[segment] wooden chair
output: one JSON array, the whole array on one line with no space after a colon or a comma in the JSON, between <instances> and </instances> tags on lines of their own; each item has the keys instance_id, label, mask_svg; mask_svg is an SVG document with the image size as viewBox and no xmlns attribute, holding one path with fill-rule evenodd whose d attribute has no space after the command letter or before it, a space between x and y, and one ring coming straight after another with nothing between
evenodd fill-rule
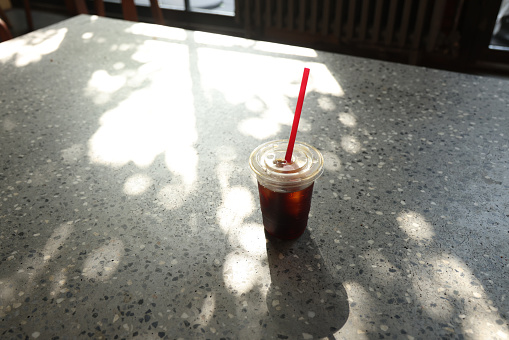
<instances>
[{"instance_id":1,"label":"wooden chair","mask_svg":"<svg viewBox=\"0 0 509 340\"><path fill-rule=\"evenodd\" d=\"M0 20L0 42L1 42L12 39L13 38L11 33L7 25L3 19L1 17Z\"/></svg>"},{"instance_id":2,"label":"wooden chair","mask_svg":"<svg viewBox=\"0 0 509 340\"><path fill-rule=\"evenodd\" d=\"M11 28L12 30L12 25L9 20L7 16L1 7L0 8L0 19L3 20L4 24L6 24L8 28Z\"/></svg>"},{"instance_id":3,"label":"wooden chair","mask_svg":"<svg viewBox=\"0 0 509 340\"><path fill-rule=\"evenodd\" d=\"M123 19L131 21L138 21L138 17L134 0L121 0L122 11L123 13ZM156 24L164 25L165 23L161 8L159 6L157 0L150 0L150 4L152 15ZM88 14L88 10L85 3L85 0L74 0L76 9L79 14ZM104 4L103 0L94 0L94 7L95 11L98 16L105 16Z\"/></svg>"},{"instance_id":4,"label":"wooden chair","mask_svg":"<svg viewBox=\"0 0 509 340\"><path fill-rule=\"evenodd\" d=\"M24 7L27 24L29 31L33 31L34 27L29 0L23 0L23 5ZM13 27L9 20L4 11L0 7L0 19L2 19L5 25L10 29L14 28Z\"/></svg>"},{"instance_id":5,"label":"wooden chair","mask_svg":"<svg viewBox=\"0 0 509 340\"><path fill-rule=\"evenodd\" d=\"M31 12L31 8L29 0L23 0L24 9L25 11L25 15L29 31L33 31L34 30L34 26Z\"/></svg>"}]
</instances>

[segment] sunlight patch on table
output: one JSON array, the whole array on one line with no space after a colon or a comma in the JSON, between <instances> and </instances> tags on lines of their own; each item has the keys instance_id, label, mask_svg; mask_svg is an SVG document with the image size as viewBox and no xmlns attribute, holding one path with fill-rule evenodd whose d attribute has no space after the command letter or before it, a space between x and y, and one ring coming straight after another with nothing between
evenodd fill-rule
<instances>
[{"instance_id":1,"label":"sunlight patch on table","mask_svg":"<svg viewBox=\"0 0 509 340\"><path fill-rule=\"evenodd\" d=\"M68 291L65 286L66 286L67 280L67 276L63 267L60 271L52 275L50 275L49 280L51 284L50 295L50 296L55 297L62 295ZM62 300L56 299L57 305ZM63 298L59 298L62 299L63 301Z\"/></svg>"},{"instance_id":2,"label":"sunlight patch on table","mask_svg":"<svg viewBox=\"0 0 509 340\"><path fill-rule=\"evenodd\" d=\"M238 166L234 161L237 156L234 148L223 146L225 147L218 148L217 153L218 158L223 161L218 164L215 172L221 188L221 199L222 203L218 208L216 212L216 219L221 229L225 234L229 234L233 230L241 226L245 218L252 214L255 208L255 202L252 193L246 188L242 186L231 186L230 181L233 176L235 171L238 171Z\"/></svg>"},{"instance_id":3,"label":"sunlight patch on table","mask_svg":"<svg viewBox=\"0 0 509 340\"><path fill-rule=\"evenodd\" d=\"M278 77L268 80L268 75L278 74L278 72L284 72L284 69L280 70L273 64L267 62L267 69L261 69L253 65L259 65L266 58L268 62L278 58L253 55L252 54L201 47L197 49L198 57L198 68L200 72L202 85L205 91L210 92L214 95L213 90L217 91L230 103L235 105L244 103L252 98L258 98L264 101L265 95L273 95L281 93L283 88L289 86L288 82L281 82L282 74ZM299 67L302 63L298 61L287 60L289 64ZM238 86L241 80L242 86Z\"/></svg>"},{"instance_id":4,"label":"sunlight patch on table","mask_svg":"<svg viewBox=\"0 0 509 340\"><path fill-rule=\"evenodd\" d=\"M430 242L435 235L434 229L429 222L427 222L425 218L422 214L413 211L401 212L397 218L400 229L404 231L412 240L427 244Z\"/></svg>"},{"instance_id":5,"label":"sunlight patch on table","mask_svg":"<svg viewBox=\"0 0 509 340\"><path fill-rule=\"evenodd\" d=\"M207 293L211 295L207 295L203 300L202 307L201 305L200 311L201 311L194 323L198 323L202 326L206 326L212 318L214 314L216 305L216 298L214 293Z\"/></svg>"},{"instance_id":6,"label":"sunlight patch on table","mask_svg":"<svg viewBox=\"0 0 509 340\"><path fill-rule=\"evenodd\" d=\"M52 234L46 243L43 251L42 251L44 263L48 261L58 252L60 247L64 244L69 237L73 229L73 221L68 221L70 222L63 223L58 227L54 230Z\"/></svg>"},{"instance_id":7,"label":"sunlight patch on table","mask_svg":"<svg viewBox=\"0 0 509 340\"><path fill-rule=\"evenodd\" d=\"M115 273L120 261L124 254L124 245L122 241L114 239L108 243L92 251L85 261L82 272L82 275L87 278L102 281L106 281Z\"/></svg>"},{"instance_id":8,"label":"sunlight patch on table","mask_svg":"<svg viewBox=\"0 0 509 340\"><path fill-rule=\"evenodd\" d=\"M498 332L507 332L507 328L497 322L497 320L503 320L496 301L491 300L490 294L485 290L483 282L476 276L469 266L462 258L446 253L444 253L425 258L426 262L431 263L437 270L433 271L431 281L428 286L432 287L430 294L421 294L424 282L420 282L419 286L413 289L420 293L415 295L421 297L421 303L425 306L429 306L432 302L437 305L434 310L440 307L444 300L442 297L449 299L452 297L456 300L462 301L461 308L456 316L463 326L463 330L469 330L467 333L479 339L485 339L490 338ZM430 296L435 296L435 298L430 298Z\"/></svg>"},{"instance_id":9,"label":"sunlight patch on table","mask_svg":"<svg viewBox=\"0 0 509 340\"><path fill-rule=\"evenodd\" d=\"M263 225L258 223L252 223L250 224L244 224L234 229L234 233L238 244L244 248L250 255L258 257L266 258L266 241L264 229Z\"/></svg>"},{"instance_id":10,"label":"sunlight patch on table","mask_svg":"<svg viewBox=\"0 0 509 340\"><path fill-rule=\"evenodd\" d=\"M0 317L3 317L7 307L13 300L18 289L18 283L15 279L9 278L0 278L0 304L3 308L0 309Z\"/></svg>"},{"instance_id":11,"label":"sunlight patch on table","mask_svg":"<svg viewBox=\"0 0 509 340\"><path fill-rule=\"evenodd\" d=\"M422 308L424 312L434 319L441 319L446 320L450 319L453 309L453 305L447 299L443 299L444 294L441 289L443 289L441 282L436 280L436 277L423 270L419 274L418 276L414 277L412 281L413 293L410 299L416 298L418 301L419 308Z\"/></svg>"},{"instance_id":12,"label":"sunlight patch on table","mask_svg":"<svg viewBox=\"0 0 509 340\"><path fill-rule=\"evenodd\" d=\"M59 29L46 29L38 30L17 38L17 39L4 42L0 51L0 62L5 62L14 57L16 66L21 67L40 61L45 56L57 51L66 36L68 29L66 28L61 28Z\"/></svg>"},{"instance_id":13,"label":"sunlight patch on table","mask_svg":"<svg viewBox=\"0 0 509 340\"><path fill-rule=\"evenodd\" d=\"M202 47L197 49L198 57L198 67L204 92L210 100L224 100L233 105L240 105L245 107L245 111L255 113L240 121L238 125L239 131L245 135L261 140L278 135L282 125L291 126L304 67L312 68L307 88L307 93L315 92L330 96L343 96L343 91L339 84L326 66L320 63L307 63L296 59L253 54ZM304 111L316 104L309 100L304 102ZM301 127L310 128L309 124L302 122ZM304 114L303 120L307 119Z\"/></svg>"},{"instance_id":14,"label":"sunlight patch on table","mask_svg":"<svg viewBox=\"0 0 509 340\"><path fill-rule=\"evenodd\" d=\"M241 225L246 217L250 215L255 210L254 198L250 191L242 187L233 187L223 191L223 202L217 211L217 220L222 230L227 233Z\"/></svg>"},{"instance_id":15,"label":"sunlight patch on table","mask_svg":"<svg viewBox=\"0 0 509 340\"><path fill-rule=\"evenodd\" d=\"M358 265L367 267L371 271L377 275L384 276L387 281L388 286L396 283L397 277L393 275L387 275L388 271L388 268L394 270L395 266L395 263L385 256L383 251L380 251L382 249L378 247L379 251L374 251L372 249L365 251L359 259L363 260L359 265L353 261L351 261L352 263L345 264L345 266L354 267L351 265ZM399 274L403 273L402 269L395 267L397 268L394 273ZM371 246L374 244L373 240L368 240L366 243ZM372 295L376 295L378 299L382 296L376 292ZM382 247L386 244L380 244Z\"/></svg>"},{"instance_id":16,"label":"sunlight patch on table","mask_svg":"<svg viewBox=\"0 0 509 340\"><path fill-rule=\"evenodd\" d=\"M235 165L233 161L237 158L237 155L234 148L226 146L222 146L216 150L216 157L221 161L218 165L215 172L220 185L222 190L223 196L229 188L230 178L235 170Z\"/></svg>"},{"instance_id":17,"label":"sunlight patch on table","mask_svg":"<svg viewBox=\"0 0 509 340\"><path fill-rule=\"evenodd\" d=\"M423 266L418 275L412 276L413 295L407 296L407 302L415 304L433 319L442 320L454 319L459 326L449 324L442 327L446 332L452 334L460 333L465 334L474 339L483 339L492 338L494 333L498 336L507 332L507 327L499 323L502 319L497 306L497 301L490 300L490 294L486 292L483 283L474 273L463 259L447 252L440 254L431 253L430 257L417 252L417 258L421 259L418 263ZM432 267L434 270L425 270ZM416 299L416 302L411 299Z\"/></svg>"},{"instance_id":18,"label":"sunlight patch on table","mask_svg":"<svg viewBox=\"0 0 509 340\"><path fill-rule=\"evenodd\" d=\"M189 66L189 55L187 47L165 42L147 41L138 46L131 58L140 64L136 70L126 70L117 78L112 78L103 72L94 74L90 79L87 94L96 100L105 94L112 94L111 91L115 92L132 90L127 97L110 110L104 113L100 120L100 127L89 141L89 156L92 162L117 167L122 166L132 161L139 167L149 167L158 155L165 154L168 168L175 169L188 185L196 176L197 157L193 145L197 139L194 104ZM181 165L176 165L173 155L186 156ZM169 52L171 52L173 63L167 63L166 59ZM137 91L138 86L148 81L150 83ZM177 83L172 79L181 79ZM116 97L110 96L111 101Z\"/></svg>"},{"instance_id":19,"label":"sunlight patch on table","mask_svg":"<svg viewBox=\"0 0 509 340\"><path fill-rule=\"evenodd\" d=\"M311 57L313 58L317 57L316 51L310 48L281 44L269 42L261 41L257 41L253 46L254 50L279 54L285 54L291 56Z\"/></svg>"},{"instance_id":20,"label":"sunlight patch on table","mask_svg":"<svg viewBox=\"0 0 509 340\"><path fill-rule=\"evenodd\" d=\"M247 100L245 104L247 110L251 112L263 112L266 107L264 102L257 98L251 98Z\"/></svg>"},{"instance_id":21,"label":"sunlight patch on table","mask_svg":"<svg viewBox=\"0 0 509 340\"><path fill-rule=\"evenodd\" d=\"M355 335L355 339L370 339L370 334L377 334L380 332L378 323L368 323L362 316L358 316L365 310L369 310L376 307L376 299L372 295L371 288L369 292L362 284L355 281L345 281L343 285L347 293L349 305L354 307L350 307L350 315L344 326L338 331L334 335L338 337L342 334L351 334Z\"/></svg>"},{"instance_id":22,"label":"sunlight patch on table","mask_svg":"<svg viewBox=\"0 0 509 340\"><path fill-rule=\"evenodd\" d=\"M131 57L132 62L125 64L114 63L114 67L120 71L119 77L125 81L108 84L100 81L102 76L107 80L111 78L101 74L91 77L88 95L96 101L104 96L105 104L115 101L117 96L123 98L113 108L105 112L99 120L100 126L88 142L88 154L90 162L115 167L123 167L131 162L139 168L149 168L158 156L163 155L168 172L168 183L157 191L157 203L168 209L180 208L194 189L197 178L198 154L194 146L198 138L190 72L188 47L180 44L154 40L148 40L137 46L120 46L112 52L113 56L123 49L134 49ZM131 195L138 195L146 191L152 183L150 178L143 176L136 176L128 179L124 184L124 193ZM172 62L168 63L167 56L171 54ZM137 65L135 69L130 66L133 62ZM131 28L136 31L135 25ZM148 27L142 24L141 28Z\"/></svg>"},{"instance_id":23,"label":"sunlight patch on table","mask_svg":"<svg viewBox=\"0 0 509 340\"><path fill-rule=\"evenodd\" d=\"M289 105L289 100L275 94L270 94L266 93L261 97L257 97L251 98L246 105L246 111L257 113L258 116L244 119L238 124L238 128L241 133L247 136L253 137L259 140L263 140L278 135L281 130L281 126L291 126L293 119L293 113ZM299 131L305 131L309 130L309 125L306 118L301 118ZM253 99L259 101L260 105L256 110L252 110L250 105L248 103L252 103Z\"/></svg>"},{"instance_id":24,"label":"sunlight patch on table","mask_svg":"<svg viewBox=\"0 0 509 340\"><path fill-rule=\"evenodd\" d=\"M129 177L125 182L123 192L129 195L139 195L146 191L152 183L151 177L145 174L138 173Z\"/></svg>"},{"instance_id":25,"label":"sunlight patch on table","mask_svg":"<svg viewBox=\"0 0 509 340\"><path fill-rule=\"evenodd\" d=\"M256 41L248 39L212 33L198 31L193 33L194 41L200 44L211 45L222 47L238 47L245 48L252 47L254 50L278 54L283 54L291 56L313 57L317 57L316 51L312 49L303 47L268 42L260 41Z\"/></svg>"},{"instance_id":26,"label":"sunlight patch on table","mask_svg":"<svg viewBox=\"0 0 509 340\"><path fill-rule=\"evenodd\" d=\"M186 184L177 176L173 176L175 177L171 177L171 182L161 188L157 194L158 203L167 209L171 210L179 208L185 204L187 198L190 194L194 188L186 186Z\"/></svg>"},{"instance_id":27,"label":"sunlight patch on table","mask_svg":"<svg viewBox=\"0 0 509 340\"><path fill-rule=\"evenodd\" d=\"M351 154L355 154L359 152L361 148L361 145L357 138L353 136L350 135L346 135L341 138L341 145L343 149L347 152Z\"/></svg>"},{"instance_id":28,"label":"sunlight patch on table","mask_svg":"<svg viewBox=\"0 0 509 340\"><path fill-rule=\"evenodd\" d=\"M202 47L198 49L198 65L201 76L202 84L206 90L215 89L221 92L233 104L242 103L255 95L263 99L265 94L274 94L280 96L297 98L299 92L303 69L308 66L311 70L307 88L307 94L313 91L323 94L337 96L342 96L344 92L334 76L324 64L313 62L309 63L294 59L290 57L286 58L222 50ZM244 86L237 86L240 80ZM230 72L223 72L226 68Z\"/></svg>"},{"instance_id":29,"label":"sunlight patch on table","mask_svg":"<svg viewBox=\"0 0 509 340\"><path fill-rule=\"evenodd\" d=\"M8 307L8 304L16 300L19 296L20 290L26 293L33 288L34 282L37 284L37 280L50 263L51 259L57 259L57 255L66 243L71 235L73 230L73 222L69 221L61 224L55 229L45 244L44 249L40 252L40 256L28 258L17 264L20 265L13 274L5 278L0 278L0 316L3 316L5 311L2 307ZM6 260L16 260L18 252L16 251ZM60 283L66 283L65 272L58 281ZM40 237L40 233L35 233L32 237ZM51 279L55 275L50 275ZM14 303L20 304L18 301Z\"/></svg>"},{"instance_id":30,"label":"sunlight patch on table","mask_svg":"<svg viewBox=\"0 0 509 340\"><path fill-rule=\"evenodd\" d=\"M332 99L330 97L326 96L323 96L318 99L318 103L319 107L325 111L333 111L336 109L336 105Z\"/></svg>"},{"instance_id":31,"label":"sunlight patch on table","mask_svg":"<svg viewBox=\"0 0 509 340\"><path fill-rule=\"evenodd\" d=\"M110 44L109 47L110 52L126 52L132 50L136 47L134 44L120 43L122 44ZM102 38L98 38L96 42L100 42L99 40Z\"/></svg>"},{"instance_id":32,"label":"sunlight patch on table","mask_svg":"<svg viewBox=\"0 0 509 340\"><path fill-rule=\"evenodd\" d=\"M89 40L93 38L94 34L93 32L87 32L83 34L82 35L82 39L85 40Z\"/></svg>"},{"instance_id":33,"label":"sunlight patch on table","mask_svg":"<svg viewBox=\"0 0 509 340\"><path fill-rule=\"evenodd\" d=\"M147 90L142 90L134 93L126 100L121 103L115 108L105 113L100 121L101 125L89 141L89 156L92 162L102 164L114 166L122 166L131 161L140 167L147 167L152 164L157 155L163 153L167 155L180 154L183 149L188 150L197 138L197 133L194 124L194 111L190 104L181 103L173 110L166 110L160 109L166 105L161 98L154 99L156 103L147 106L146 102L155 94ZM191 163L196 164L195 159ZM173 163L170 158L169 163Z\"/></svg>"},{"instance_id":34,"label":"sunlight patch on table","mask_svg":"<svg viewBox=\"0 0 509 340\"><path fill-rule=\"evenodd\" d=\"M486 339L497 339L504 340L509 339L509 329L505 323L502 325L497 324L496 320L503 320L497 312L497 318L495 318L491 315L487 314L482 314L473 312L464 318L462 323L463 327L462 331L468 336L467 339L483 340ZM461 317L465 317L462 314Z\"/></svg>"},{"instance_id":35,"label":"sunlight patch on table","mask_svg":"<svg viewBox=\"0 0 509 340\"><path fill-rule=\"evenodd\" d=\"M337 154L331 152L323 151L322 153L324 160L324 168L329 171L339 171L342 169L342 165L341 161L337 155Z\"/></svg>"},{"instance_id":36,"label":"sunlight patch on table","mask_svg":"<svg viewBox=\"0 0 509 340\"><path fill-rule=\"evenodd\" d=\"M88 83L88 91L95 91L108 93L112 93L119 90L126 82L126 77L122 76L113 76L109 74L106 70L96 70L92 75Z\"/></svg>"},{"instance_id":37,"label":"sunlight patch on table","mask_svg":"<svg viewBox=\"0 0 509 340\"><path fill-rule=\"evenodd\" d=\"M259 140L262 140L278 135L281 129L279 124L270 119L266 118L254 117L242 121L238 127L239 131L245 135L253 137Z\"/></svg>"},{"instance_id":38,"label":"sunlight patch on table","mask_svg":"<svg viewBox=\"0 0 509 340\"><path fill-rule=\"evenodd\" d=\"M347 112L343 112L339 114L339 121L344 125L348 127L354 127L357 125L357 121L355 116L351 113Z\"/></svg>"},{"instance_id":39,"label":"sunlight patch on table","mask_svg":"<svg viewBox=\"0 0 509 340\"><path fill-rule=\"evenodd\" d=\"M3 126L4 130L9 132L10 131L14 130L16 128L17 124L15 121L8 117L3 120Z\"/></svg>"},{"instance_id":40,"label":"sunlight patch on table","mask_svg":"<svg viewBox=\"0 0 509 340\"><path fill-rule=\"evenodd\" d=\"M123 103L115 110L106 113L103 117L101 126L89 141L89 156L92 162L117 167L125 165L130 161L134 162L137 166L142 168L150 166L157 155L164 152L168 143L163 133L164 132L160 124L164 122L165 118L162 114L155 112L148 112L141 114L142 107L138 104L129 107L129 103ZM134 94L131 98L136 97Z\"/></svg>"},{"instance_id":41,"label":"sunlight patch on table","mask_svg":"<svg viewBox=\"0 0 509 340\"><path fill-rule=\"evenodd\" d=\"M255 43L255 41L242 38L225 35L218 34L206 32L197 31L192 33L193 34L193 38L195 42L201 44L218 46L223 47L238 47L247 48L251 46Z\"/></svg>"},{"instance_id":42,"label":"sunlight patch on table","mask_svg":"<svg viewBox=\"0 0 509 340\"><path fill-rule=\"evenodd\" d=\"M189 47L178 43L154 40L147 40L136 46L136 51L131 57L131 59L145 65L146 64L156 64L164 70L170 69L180 75L189 75ZM168 66L168 55L171 55L171 62ZM187 85L190 80L187 80L183 83ZM186 78L177 77L181 80Z\"/></svg>"},{"instance_id":43,"label":"sunlight patch on table","mask_svg":"<svg viewBox=\"0 0 509 340\"><path fill-rule=\"evenodd\" d=\"M168 168L175 174L179 175L182 179L187 188L194 184L197 178L198 158L198 154L195 148L189 145L175 145L175 147L167 148L165 155L165 162Z\"/></svg>"},{"instance_id":44,"label":"sunlight patch on table","mask_svg":"<svg viewBox=\"0 0 509 340\"><path fill-rule=\"evenodd\" d=\"M125 76L121 75L113 76L109 74L106 70L96 70L92 75L87 85L86 92L87 95L93 98L94 103L99 104L103 104L108 102L111 98L111 94L119 90L125 85L127 80Z\"/></svg>"},{"instance_id":45,"label":"sunlight patch on table","mask_svg":"<svg viewBox=\"0 0 509 340\"><path fill-rule=\"evenodd\" d=\"M265 282L270 275L267 265L262 267L260 261L252 257L240 254L230 253L226 258L223 267L223 278L227 290L234 296L239 297L243 294L247 293L255 287Z\"/></svg>"},{"instance_id":46,"label":"sunlight patch on table","mask_svg":"<svg viewBox=\"0 0 509 340\"><path fill-rule=\"evenodd\" d=\"M160 25L149 25L142 23L136 23L131 26L125 30L125 32L147 37L154 39L174 40L181 41L185 41L187 38L187 32L183 29L171 27Z\"/></svg>"},{"instance_id":47,"label":"sunlight patch on table","mask_svg":"<svg viewBox=\"0 0 509 340\"><path fill-rule=\"evenodd\" d=\"M127 65L123 62L120 62L120 61L113 64L113 68L116 70L121 70L125 68L126 66Z\"/></svg>"},{"instance_id":48,"label":"sunlight patch on table","mask_svg":"<svg viewBox=\"0 0 509 340\"><path fill-rule=\"evenodd\" d=\"M307 87L307 93L313 91L324 95L328 95L336 97L341 97L344 95L344 91L334 76L330 71L326 65L321 63L312 62L310 63L304 63L303 67L304 66L310 68L310 72L309 79ZM300 79L298 84L300 88ZM302 73L300 73L300 77L302 77ZM298 92L294 95L297 96Z\"/></svg>"},{"instance_id":49,"label":"sunlight patch on table","mask_svg":"<svg viewBox=\"0 0 509 340\"><path fill-rule=\"evenodd\" d=\"M222 165L226 165L229 167L233 166L233 163L230 163L233 161L238 157L236 149L234 147L225 145L221 145L216 149L215 154L219 160L220 160Z\"/></svg>"}]
</instances>

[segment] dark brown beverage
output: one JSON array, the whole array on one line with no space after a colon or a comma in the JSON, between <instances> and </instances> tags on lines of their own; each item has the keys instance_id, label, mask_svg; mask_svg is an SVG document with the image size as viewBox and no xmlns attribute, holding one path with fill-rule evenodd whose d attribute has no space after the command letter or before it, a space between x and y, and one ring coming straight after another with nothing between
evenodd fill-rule
<instances>
[{"instance_id":1,"label":"dark brown beverage","mask_svg":"<svg viewBox=\"0 0 509 340\"><path fill-rule=\"evenodd\" d=\"M295 239L302 235L307 225L311 202L314 183L302 190L294 192L284 193L272 191L263 186L258 183L259 195L264 227L268 233L278 238L285 239Z\"/></svg>"},{"instance_id":2,"label":"dark brown beverage","mask_svg":"<svg viewBox=\"0 0 509 340\"><path fill-rule=\"evenodd\" d=\"M286 156L288 144L287 140L265 142L254 149L249 158L250 168L257 177L261 208L265 230L272 236L282 239L296 239L303 234L307 226L314 184L315 180L323 173L323 157L317 149L308 144L296 141L290 161L286 161Z\"/></svg>"}]
</instances>

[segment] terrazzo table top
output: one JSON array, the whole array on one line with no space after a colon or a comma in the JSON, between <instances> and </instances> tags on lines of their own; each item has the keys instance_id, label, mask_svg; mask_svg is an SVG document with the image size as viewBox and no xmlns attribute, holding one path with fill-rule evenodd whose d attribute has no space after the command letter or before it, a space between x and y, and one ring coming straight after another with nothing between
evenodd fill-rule
<instances>
[{"instance_id":1,"label":"terrazzo table top","mask_svg":"<svg viewBox=\"0 0 509 340\"><path fill-rule=\"evenodd\" d=\"M0 45L0 339L131 339L319 339L508 339L509 283L509 81L432 70L205 33L82 15ZM317 147L325 156L325 172L315 185L308 231L294 243L266 239L261 222L256 184L248 166L248 154L262 142L288 137L304 66L311 70L298 139Z\"/></svg>"}]
</instances>

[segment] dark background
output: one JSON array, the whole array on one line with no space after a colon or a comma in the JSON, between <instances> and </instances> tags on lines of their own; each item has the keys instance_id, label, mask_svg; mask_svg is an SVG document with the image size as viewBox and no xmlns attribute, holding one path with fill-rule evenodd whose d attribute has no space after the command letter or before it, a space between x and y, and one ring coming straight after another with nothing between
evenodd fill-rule
<instances>
[{"instance_id":1,"label":"dark background","mask_svg":"<svg viewBox=\"0 0 509 340\"><path fill-rule=\"evenodd\" d=\"M234 12L227 13L206 9L192 8L188 0L182 0L183 8L161 8L167 25L189 29L207 31L260 40L284 43L351 55L468 73L507 76L509 72L509 49L497 50L489 47L501 0L356 0L278 0L274 1L258 0L234 0ZM40 10L70 16L84 12L76 4L78 0L30 0L32 10ZM122 18L122 11L119 3L105 2L106 16ZM154 22L149 7L137 6L139 21ZM84 0L89 14L94 14L94 1ZM23 0L13 0L13 7L23 8Z\"/></svg>"}]
</instances>

